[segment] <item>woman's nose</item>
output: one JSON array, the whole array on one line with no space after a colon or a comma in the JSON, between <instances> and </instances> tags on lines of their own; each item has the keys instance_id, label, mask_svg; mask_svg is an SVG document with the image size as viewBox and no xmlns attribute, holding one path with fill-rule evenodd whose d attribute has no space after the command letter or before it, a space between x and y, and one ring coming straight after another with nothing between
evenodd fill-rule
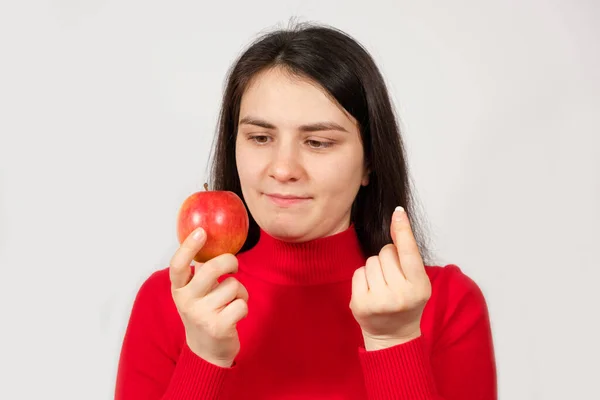
<instances>
[{"instance_id":1,"label":"woman's nose","mask_svg":"<svg viewBox=\"0 0 600 400\"><path fill-rule=\"evenodd\" d=\"M299 155L297 150L289 147L277 149L273 154L273 158L270 164L269 172L269 176L281 182L294 181L299 180L304 172Z\"/></svg>"}]
</instances>

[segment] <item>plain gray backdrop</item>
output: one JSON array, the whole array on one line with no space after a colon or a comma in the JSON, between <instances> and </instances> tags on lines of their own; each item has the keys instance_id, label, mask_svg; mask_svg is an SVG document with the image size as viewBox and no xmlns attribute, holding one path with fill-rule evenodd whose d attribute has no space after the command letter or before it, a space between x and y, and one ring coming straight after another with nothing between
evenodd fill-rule
<instances>
[{"instance_id":1,"label":"plain gray backdrop","mask_svg":"<svg viewBox=\"0 0 600 400\"><path fill-rule=\"evenodd\" d=\"M599 321L600 128L600 7L597 1L325 1L275 1L225 2L113 0L3 1L0 7L0 366L0 399L112 399L120 346L134 297L142 282L155 270L166 267L176 248L175 217L182 200L203 185L226 72L241 50L261 32L288 25L289 20L325 22L348 32L366 46L381 67L401 119L418 197L428 221L432 245L441 262L457 264L480 285L489 303L497 358L500 397L504 400L547 399L598 399Z\"/></svg>"}]
</instances>

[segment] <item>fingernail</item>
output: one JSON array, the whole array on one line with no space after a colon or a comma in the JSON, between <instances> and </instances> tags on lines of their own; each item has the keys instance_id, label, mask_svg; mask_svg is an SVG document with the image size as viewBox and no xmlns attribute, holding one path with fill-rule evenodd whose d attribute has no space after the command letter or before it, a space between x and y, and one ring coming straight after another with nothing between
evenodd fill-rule
<instances>
[{"instance_id":1,"label":"fingernail","mask_svg":"<svg viewBox=\"0 0 600 400\"><path fill-rule=\"evenodd\" d=\"M203 229L204 228L198 228L196 232L193 235L194 240L199 240L203 237L205 233Z\"/></svg>"},{"instance_id":2,"label":"fingernail","mask_svg":"<svg viewBox=\"0 0 600 400\"><path fill-rule=\"evenodd\" d=\"M405 211L403 207L399 206L395 208L394 219L397 221L401 221L404 213L405 213Z\"/></svg>"}]
</instances>

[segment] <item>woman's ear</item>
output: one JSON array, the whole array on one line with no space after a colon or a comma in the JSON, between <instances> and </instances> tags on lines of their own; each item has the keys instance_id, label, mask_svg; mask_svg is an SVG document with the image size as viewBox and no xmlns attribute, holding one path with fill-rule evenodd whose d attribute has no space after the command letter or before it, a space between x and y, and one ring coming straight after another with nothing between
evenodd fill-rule
<instances>
[{"instance_id":1,"label":"woman's ear","mask_svg":"<svg viewBox=\"0 0 600 400\"><path fill-rule=\"evenodd\" d=\"M367 186L369 183L369 177L371 172L369 163L365 167L364 172L363 179L362 177L361 184L363 186Z\"/></svg>"},{"instance_id":2,"label":"woman's ear","mask_svg":"<svg viewBox=\"0 0 600 400\"><path fill-rule=\"evenodd\" d=\"M369 183L369 177L370 176L366 175L365 176L361 182L362 187L363 186L367 186Z\"/></svg>"}]
</instances>

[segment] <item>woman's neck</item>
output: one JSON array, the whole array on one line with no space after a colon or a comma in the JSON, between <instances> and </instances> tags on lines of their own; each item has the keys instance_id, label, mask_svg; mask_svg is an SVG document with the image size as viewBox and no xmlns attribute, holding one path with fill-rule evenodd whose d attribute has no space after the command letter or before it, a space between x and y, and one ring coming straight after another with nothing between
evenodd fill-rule
<instances>
[{"instance_id":1,"label":"woman's neck","mask_svg":"<svg viewBox=\"0 0 600 400\"><path fill-rule=\"evenodd\" d=\"M310 285L331 283L350 280L355 270L364 264L365 258L362 253L360 244L353 225L346 229L332 235L298 243L276 239L261 228L259 240L253 248L239 255L240 261L240 270L266 281L279 284L302 285Z\"/></svg>"}]
</instances>

